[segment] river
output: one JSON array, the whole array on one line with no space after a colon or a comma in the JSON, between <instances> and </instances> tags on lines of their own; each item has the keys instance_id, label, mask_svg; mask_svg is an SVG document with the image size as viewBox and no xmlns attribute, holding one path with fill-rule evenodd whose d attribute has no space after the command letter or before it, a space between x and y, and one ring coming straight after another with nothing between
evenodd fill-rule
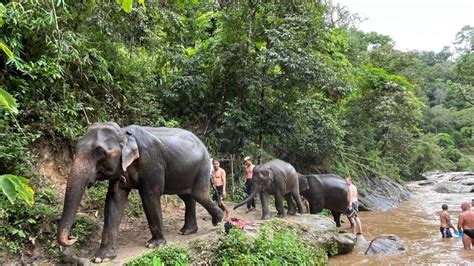
<instances>
[{"instance_id":1,"label":"river","mask_svg":"<svg viewBox=\"0 0 474 266\"><path fill-rule=\"evenodd\" d=\"M474 265L474 250L468 251L463 249L461 238L442 239L439 230L439 219L437 215L443 203L447 203L453 224L457 226L457 218L461 210L459 205L464 201L470 202L474 197L474 193L439 193L432 190L433 186L419 186L416 181L407 185L414 193L410 199L402 203L398 208L381 212L361 212L360 217L362 222L365 238L369 241L378 236L385 234L394 234L399 236L405 243L407 250L397 255L376 255L370 256L362 254L366 251L356 247L352 253L334 257L329 260L330 265L402 265L425 264L451 264ZM343 226L348 229L349 225L347 221Z\"/></svg>"}]
</instances>

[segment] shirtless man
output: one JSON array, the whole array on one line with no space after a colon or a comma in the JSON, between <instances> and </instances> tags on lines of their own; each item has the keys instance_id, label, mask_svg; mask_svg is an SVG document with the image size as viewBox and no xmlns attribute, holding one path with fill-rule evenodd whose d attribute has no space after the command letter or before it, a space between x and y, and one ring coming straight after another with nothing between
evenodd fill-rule
<instances>
[{"instance_id":1,"label":"shirtless man","mask_svg":"<svg viewBox=\"0 0 474 266\"><path fill-rule=\"evenodd\" d=\"M349 205L347 211L346 209L346 214L349 219L350 219L352 227L352 233L357 235L362 234L362 227L360 219L358 216L358 192L356 186L352 183L352 179L350 178L346 178L346 182L348 185L348 197Z\"/></svg>"},{"instance_id":2,"label":"shirtless man","mask_svg":"<svg viewBox=\"0 0 474 266\"><path fill-rule=\"evenodd\" d=\"M251 161L251 157L248 156L244 158L245 168L245 177L244 175L245 181L245 191L249 196L252 188L252 182L253 170L255 166ZM256 210L255 205L255 200L253 199L247 203L247 211L245 212L248 212Z\"/></svg>"},{"instance_id":3,"label":"shirtless man","mask_svg":"<svg viewBox=\"0 0 474 266\"><path fill-rule=\"evenodd\" d=\"M224 211L226 220L230 217L230 213L225 205L222 200L226 195L226 173L224 169L220 167L220 163L218 160L214 159L212 161L213 168L212 173L212 180L211 178L212 184L215 188L212 199L217 203L220 208Z\"/></svg>"},{"instance_id":4,"label":"shirtless man","mask_svg":"<svg viewBox=\"0 0 474 266\"><path fill-rule=\"evenodd\" d=\"M452 227L455 232L457 231L454 226L451 222L449 213L448 212L448 205L446 204L442 204L442 210L439 214L440 222L440 231L442 235L442 238L451 238L452 236L450 229Z\"/></svg>"},{"instance_id":5,"label":"shirtless man","mask_svg":"<svg viewBox=\"0 0 474 266\"><path fill-rule=\"evenodd\" d=\"M463 245L465 250L471 250L473 245L474 245L474 212L471 212L470 208L470 204L467 202L463 202L461 205L462 213L459 215L457 227L460 233L463 230L464 234L462 238Z\"/></svg>"}]
</instances>

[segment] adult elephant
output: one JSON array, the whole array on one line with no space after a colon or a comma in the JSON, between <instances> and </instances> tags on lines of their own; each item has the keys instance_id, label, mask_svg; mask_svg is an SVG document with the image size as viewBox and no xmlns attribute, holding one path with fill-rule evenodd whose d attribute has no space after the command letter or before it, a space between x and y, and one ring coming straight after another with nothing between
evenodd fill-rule
<instances>
[{"instance_id":1,"label":"adult elephant","mask_svg":"<svg viewBox=\"0 0 474 266\"><path fill-rule=\"evenodd\" d=\"M147 243L147 247L152 248L166 242L162 232L163 228L160 198L161 194L177 194L185 203L185 222L180 231L182 235L197 232L196 214L195 207L196 201L203 205L212 216L212 222L215 226L222 219L223 213L209 197L211 164L207 149L201 141L192 133L183 129L143 127L134 125L123 128L112 122L93 124L76 145L74 161L71 174L68 179L62 216L57 229L57 238L59 243L64 246L70 246L76 241L69 233L86 187L92 186L96 180L110 180L106 200L104 215L104 224L101 244L95 255L94 262L101 262L105 259L113 259L116 255L115 249L117 240L118 230L130 190L138 189L148 222L152 237Z\"/></svg>"},{"instance_id":2,"label":"adult elephant","mask_svg":"<svg viewBox=\"0 0 474 266\"><path fill-rule=\"evenodd\" d=\"M322 211L324 208L330 210L332 214L337 227L341 227L340 218L341 214L345 212L349 205L348 194L348 186L345 180L339 176L331 174L320 174L318 175L298 175L299 182L300 194L308 201L310 208L310 213L315 214Z\"/></svg>"},{"instance_id":3,"label":"adult elephant","mask_svg":"<svg viewBox=\"0 0 474 266\"><path fill-rule=\"evenodd\" d=\"M293 215L296 213L296 209L292 199L293 198L296 202L299 213L303 214L303 207L299 193L299 189L298 174L292 165L281 160L275 159L264 164L255 166L252 177L253 185L248 197L233 208L235 209L245 204L255 197L257 193L260 193L260 197L262 208L262 218L263 220L271 218L268 203L268 195L275 195L275 203L278 217L284 217L283 198L287 199L288 207L288 214Z\"/></svg>"}]
</instances>

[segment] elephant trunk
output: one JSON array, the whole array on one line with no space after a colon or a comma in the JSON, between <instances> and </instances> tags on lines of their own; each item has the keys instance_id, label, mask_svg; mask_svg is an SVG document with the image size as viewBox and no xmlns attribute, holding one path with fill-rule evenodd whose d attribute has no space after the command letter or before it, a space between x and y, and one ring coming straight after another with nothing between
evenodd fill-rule
<instances>
[{"instance_id":1,"label":"elephant trunk","mask_svg":"<svg viewBox=\"0 0 474 266\"><path fill-rule=\"evenodd\" d=\"M60 245L65 246L72 246L77 241L74 237L70 235L70 230L75 220L75 217L77 212L86 187L93 179L95 176L95 168L90 159L83 155L84 156L78 155L74 161L72 172L68 180L66 189L65 198L62 216L57 229L57 239Z\"/></svg>"},{"instance_id":2,"label":"elephant trunk","mask_svg":"<svg viewBox=\"0 0 474 266\"><path fill-rule=\"evenodd\" d=\"M251 191L248 197L241 202L234 206L234 210L243 205L247 203L253 199L259 191L260 190L258 185L255 182L252 187Z\"/></svg>"}]
</instances>

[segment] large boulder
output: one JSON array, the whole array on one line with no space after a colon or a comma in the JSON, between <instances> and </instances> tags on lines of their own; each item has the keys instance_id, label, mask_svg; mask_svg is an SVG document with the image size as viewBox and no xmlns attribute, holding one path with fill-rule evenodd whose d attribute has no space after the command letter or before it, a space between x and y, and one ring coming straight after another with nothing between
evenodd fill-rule
<instances>
[{"instance_id":1,"label":"large boulder","mask_svg":"<svg viewBox=\"0 0 474 266\"><path fill-rule=\"evenodd\" d=\"M387 254L397 254L406 250L405 244L403 242L398 236L394 235L384 235L375 238L371 241L366 251L365 252L366 255Z\"/></svg>"},{"instance_id":2,"label":"large boulder","mask_svg":"<svg viewBox=\"0 0 474 266\"><path fill-rule=\"evenodd\" d=\"M386 177L381 177L373 176L373 177L360 181L357 185L359 189L360 210L379 211L384 211L392 209L398 207L400 203L408 199L412 194L406 186L398 183ZM367 188L367 190L362 190L362 188Z\"/></svg>"},{"instance_id":3,"label":"large boulder","mask_svg":"<svg viewBox=\"0 0 474 266\"><path fill-rule=\"evenodd\" d=\"M321 247L328 251L332 255L344 254L349 253L353 250L356 243L356 239L355 235L340 230L332 219L324 216L308 214L302 214L304 215L288 216L284 219L278 219L276 218L268 220L247 223L244 230L247 234L254 237L259 234L258 228L269 222L277 222L281 228L285 228L285 230L291 230L304 239L304 241L313 245Z\"/></svg>"},{"instance_id":4,"label":"large boulder","mask_svg":"<svg viewBox=\"0 0 474 266\"><path fill-rule=\"evenodd\" d=\"M354 234L350 233L340 233L336 235L335 235L333 239L333 240L336 244L338 254L346 254L351 252L354 248L357 241L356 237Z\"/></svg>"}]
</instances>

